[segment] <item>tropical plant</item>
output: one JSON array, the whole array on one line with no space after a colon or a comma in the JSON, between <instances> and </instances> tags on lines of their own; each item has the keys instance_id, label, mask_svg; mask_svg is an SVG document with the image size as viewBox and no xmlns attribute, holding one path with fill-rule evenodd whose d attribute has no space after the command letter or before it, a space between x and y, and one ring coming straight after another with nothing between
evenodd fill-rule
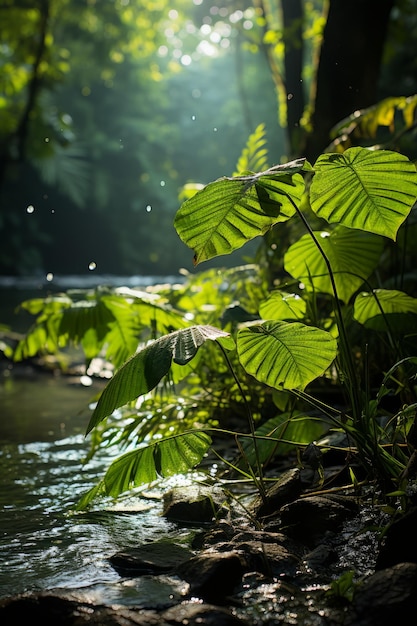
<instances>
[{"instance_id":1,"label":"tropical plant","mask_svg":"<svg viewBox=\"0 0 417 626\"><path fill-rule=\"evenodd\" d=\"M354 145L373 146L377 143L380 148L390 149L397 149L400 145L403 151L408 147L404 139L411 134L412 143L415 144L417 95L413 94L407 97L403 96L391 97L386 98L374 105L365 109L357 111L343 120L333 128L331 134L332 141L328 150L341 152Z\"/></svg>"},{"instance_id":2,"label":"tropical plant","mask_svg":"<svg viewBox=\"0 0 417 626\"><path fill-rule=\"evenodd\" d=\"M253 480L264 496L264 470L273 458L317 441L324 451L330 446L328 438L320 445L320 439L328 430L344 433L346 450L355 462L349 466L352 481L357 483L356 466L367 479L376 479L385 492L403 492L409 475L416 396L415 378L417 365L415 324L417 299L378 281L378 269L388 239L395 244L399 232L406 227L417 196L417 174L415 165L399 152L353 147L342 153L321 154L313 166L303 159L253 172L252 163L267 164L261 127L249 140L239 162L240 174L220 179L188 193L177 214L174 225L182 241L193 250L196 264L236 250L252 239L296 221L305 230L293 229L294 242L285 234L286 249L277 251L283 263L282 276L270 288L266 268L250 265L224 271L207 270L170 289L98 291L30 301L21 305L38 316L36 323L15 351L16 360L74 341L82 345L88 361L101 352L117 369L98 399L86 432L92 434L93 451L103 443L119 445L127 451L112 463L102 480L81 499L80 507L87 506L97 495L117 496L143 484L202 466L210 449L237 475ZM236 456L231 462L215 448L224 434L237 443ZM338 403L328 401L329 393L338 393Z\"/></svg>"}]
</instances>

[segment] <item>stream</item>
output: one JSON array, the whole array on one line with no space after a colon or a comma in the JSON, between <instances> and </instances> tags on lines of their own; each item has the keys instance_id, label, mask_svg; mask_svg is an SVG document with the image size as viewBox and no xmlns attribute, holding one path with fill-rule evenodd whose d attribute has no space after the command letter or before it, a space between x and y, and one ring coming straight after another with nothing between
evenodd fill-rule
<instances>
[{"instance_id":1,"label":"stream","mask_svg":"<svg viewBox=\"0 0 417 626\"><path fill-rule=\"evenodd\" d=\"M89 441L84 435L91 413L91 400L104 384L94 380L90 386L82 385L82 377L50 374L34 371L28 366L11 367L3 366L0 374L0 597L6 597L17 593L61 588L66 589L86 588L90 600L128 605L140 598L163 603L164 591L168 604L174 592L172 583L161 589L162 581L155 587L155 582L145 577L128 581L121 578L108 562L108 558L119 550L167 537L183 543L189 534L161 516L162 504L157 491L135 498L134 513L125 509L75 513L74 508L80 496L102 476L112 457L112 450L103 451L87 464L82 464L89 449ZM26 282L20 285L0 284L0 323L13 324L12 310L21 300L45 293L45 287ZM84 286L81 278L75 279L79 288ZM120 278L117 284L132 284Z\"/></svg>"}]
</instances>

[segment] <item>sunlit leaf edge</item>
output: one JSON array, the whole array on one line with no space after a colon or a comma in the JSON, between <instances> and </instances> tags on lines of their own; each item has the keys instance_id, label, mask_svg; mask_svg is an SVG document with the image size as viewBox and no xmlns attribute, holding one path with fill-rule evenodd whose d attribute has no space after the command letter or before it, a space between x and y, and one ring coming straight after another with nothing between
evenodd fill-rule
<instances>
[{"instance_id":1,"label":"sunlit leaf edge","mask_svg":"<svg viewBox=\"0 0 417 626\"><path fill-rule=\"evenodd\" d=\"M100 481L81 497L77 505L77 510L83 510L94 500L100 496L109 496L116 498L122 494L134 488L149 484L160 478L168 478L177 474L185 474L195 468L200 462L212 444L211 438L204 430L194 430L155 441L146 446L127 452L113 461Z\"/></svg>"},{"instance_id":2,"label":"sunlit leaf edge","mask_svg":"<svg viewBox=\"0 0 417 626\"><path fill-rule=\"evenodd\" d=\"M169 334L156 339L130 358L115 374L104 389L94 410L87 428L87 434L99 423L108 416L116 409L151 391L169 371L172 361L180 365L185 365L194 357L198 349L207 340L216 340L222 337L228 337L229 333L208 325L200 325L177 330Z\"/></svg>"}]
</instances>

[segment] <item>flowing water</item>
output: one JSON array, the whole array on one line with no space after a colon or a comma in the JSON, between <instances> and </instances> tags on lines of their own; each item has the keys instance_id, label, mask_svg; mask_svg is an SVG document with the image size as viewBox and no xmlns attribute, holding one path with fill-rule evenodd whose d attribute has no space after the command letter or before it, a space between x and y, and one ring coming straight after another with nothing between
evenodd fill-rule
<instances>
[{"instance_id":1,"label":"flowing water","mask_svg":"<svg viewBox=\"0 0 417 626\"><path fill-rule=\"evenodd\" d=\"M90 445L84 435L91 413L90 402L102 386L99 380L88 387L83 386L81 376L55 376L36 371L27 366L16 368L5 365L0 372L0 598L21 592L59 588L72 589L85 588L91 598L105 602L128 604L138 600L138 595L151 601L152 596L163 603L164 593L169 603L176 592L174 581L156 581L145 577L131 581L123 580L109 564L108 558L117 551L167 537L179 542L186 541L186 533L161 516L162 504L156 493L137 497L127 510L104 510L86 513L73 513L79 497L102 476L111 458L111 451L104 451L88 464L82 464ZM6 285L0 290L1 306L0 322L8 321L7 316L17 303L40 292L25 283L24 288Z\"/></svg>"}]
</instances>

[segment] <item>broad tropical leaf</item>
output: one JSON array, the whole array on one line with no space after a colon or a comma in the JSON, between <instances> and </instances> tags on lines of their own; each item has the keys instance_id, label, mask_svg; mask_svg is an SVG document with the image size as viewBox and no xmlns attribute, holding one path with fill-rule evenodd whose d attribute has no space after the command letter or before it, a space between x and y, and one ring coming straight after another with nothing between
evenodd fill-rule
<instances>
[{"instance_id":1,"label":"broad tropical leaf","mask_svg":"<svg viewBox=\"0 0 417 626\"><path fill-rule=\"evenodd\" d=\"M237 349L240 362L247 372L261 382L273 388L282 389L297 389L302 390L312 381L324 373L331 364L336 356L337 348L337 342L329 333L314 327L307 326L299 322L288 323L283 321L267 321L259 325L255 325L239 330L237 337Z\"/></svg>"},{"instance_id":2,"label":"broad tropical leaf","mask_svg":"<svg viewBox=\"0 0 417 626\"><path fill-rule=\"evenodd\" d=\"M374 151L356 146L347 150L341 154L334 153L320 155L314 166L315 174L311 184L310 195L311 209L320 217L331 223L338 223L351 228L355 228L382 235L395 241L399 228L408 215L417 197L417 173L415 165L406 157L400 153L384 150Z\"/></svg>"},{"instance_id":3,"label":"broad tropical leaf","mask_svg":"<svg viewBox=\"0 0 417 626\"><path fill-rule=\"evenodd\" d=\"M196 430L191 432L184 433L153 442L145 447L138 448L123 455L112 462L105 475L98 485L83 496L78 505L77 509L84 509L97 495L107 495L115 498L127 491L139 486L151 483L160 477L165 478L178 474L183 474L195 468L200 462L211 445L211 438L206 432Z\"/></svg>"},{"instance_id":4,"label":"broad tropical leaf","mask_svg":"<svg viewBox=\"0 0 417 626\"><path fill-rule=\"evenodd\" d=\"M331 132L331 136L333 139L347 134L351 135L357 139L362 138L375 138L379 127L387 127L394 131L395 115L398 109L405 101L405 97L391 97L383 100L375 105L359 111L356 111L336 125Z\"/></svg>"},{"instance_id":5,"label":"broad tropical leaf","mask_svg":"<svg viewBox=\"0 0 417 626\"><path fill-rule=\"evenodd\" d=\"M354 318L360 323L375 330L400 329L403 333L405 328L417 328L417 299L412 297L405 293L397 290L391 290L377 289L372 292L362 292L356 297L354 305ZM410 324L405 323L410 319L414 319L414 323ZM389 316L385 320L384 316Z\"/></svg>"},{"instance_id":6,"label":"broad tropical leaf","mask_svg":"<svg viewBox=\"0 0 417 626\"><path fill-rule=\"evenodd\" d=\"M87 430L88 434L96 425L116 409L152 390L169 371L172 361L180 365L185 365L194 357L201 345L207 340L216 340L221 337L227 337L229 334L211 326L195 326L179 330L159 338L148 345L128 360L115 374L103 391L91 418Z\"/></svg>"},{"instance_id":7,"label":"broad tropical leaf","mask_svg":"<svg viewBox=\"0 0 417 626\"><path fill-rule=\"evenodd\" d=\"M343 120L332 129L331 136L335 141L330 146L328 151L341 152L356 142L356 146L360 141L372 139L376 140L378 131L382 129L388 129L391 134L401 133L404 129L412 129L415 123L415 115L417 104L417 94L409 96L389 97L374 105L368 108L355 112Z\"/></svg>"},{"instance_id":8,"label":"broad tropical leaf","mask_svg":"<svg viewBox=\"0 0 417 626\"><path fill-rule=\"evenodd\" d=\"M358 230L344 228L338 226L332 231L323 231L314 233L329 261L333 272L336 285L338 298L347 304L351 297L361 286L377 266L383 249L383 241L381 237ZM284 257L284 267L289 274L306 285L318 292L334 295L327 266L320 251L310 235L306 234L298 241L289 247Z\"/></svg>"},{"instance_id":9,"label":"broad tropical leaf","mask_svg":"<svg viewBox=\"0 0 417 626\"><path fill-rule=\"evenodd\" d=\"M185 201L193 196L205 186L201 183L190 183L192 182L184 184L179 193L178 197L181 202Z\"/></svg>"},{"instance_id":10,"label":"broad tropical leaf","mask_svg":"<svg viewBox=\"0 0 417 626\"><path fill-rule=\"evenodd\" d=\"M263 172L241 176L221 178L209 184L183 203L176 215L174 225L183 242L195 251L194 260L195 264L222 255L230 253L254 238L263 234L276 223L288 220L295 212L294 204L299 205L304 189L304 181L300 173L304 164L304 158L284 165L273 167Z\"/></svg>"},{"instance_id":11,"label":"broad tropical leaf","mask_svg":"<svg viewBox=\"0 0 417 626\"><path fill-rule=\"evenodd\" d=\"M297 294L275 291L264 301L260 305L259 310L263 319L274 320L300 320L304 318L306 311L306 302Z\"/></svg>"}]
</instances>

